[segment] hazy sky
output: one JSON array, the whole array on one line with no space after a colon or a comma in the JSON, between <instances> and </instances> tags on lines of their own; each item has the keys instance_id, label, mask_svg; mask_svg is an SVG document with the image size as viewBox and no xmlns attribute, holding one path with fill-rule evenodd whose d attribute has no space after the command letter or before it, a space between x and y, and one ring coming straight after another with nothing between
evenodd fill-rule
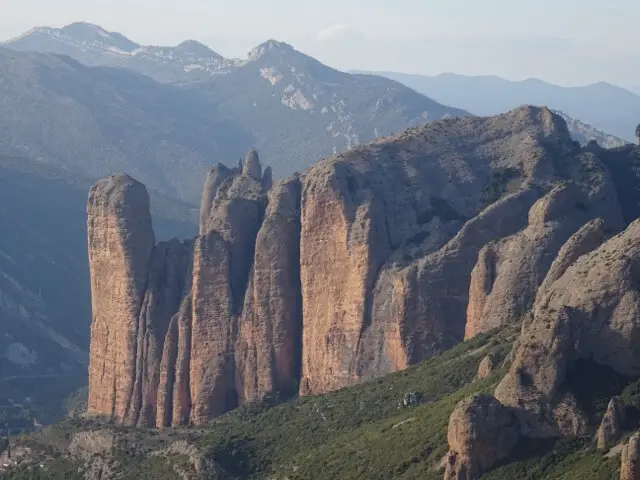
<instances>
[{"instance_id":1,"label":"hazy sky","mask_svg":"<svg viewBox=\"0 0 640 480\"><path fill-rule=\"evenodd\" d=\"M384 70L429 74L452 72L467 74L494 74L511 79L535 77L566 85L606 81L626 86L640 86L640 0L257 0L0 0L0 37L6 39L20 34L34 26L61 26L74 21L88 21L119 32L140 43L150 44L174 44L188 38L199 40L226 56L244 56L249 49L269 38L282 40L336 68Z\"/></svg>"}]
</instances>

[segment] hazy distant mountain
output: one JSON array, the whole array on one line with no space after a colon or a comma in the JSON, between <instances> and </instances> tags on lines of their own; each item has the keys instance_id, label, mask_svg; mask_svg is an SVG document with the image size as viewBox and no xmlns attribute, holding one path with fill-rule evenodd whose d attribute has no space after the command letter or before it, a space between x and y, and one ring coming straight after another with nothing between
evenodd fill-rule
<instances>
[{"instance_id":1,"label":"hazy distant mountain","mask_svg":"<svg viewBox=\"0 0 640 480\"><path fill-rule=\"evenodd\" d=\"M465 111L444 106L398 83L379 77L352 75L335 70L296 50L287 44L271 40L251 50L247 62L224 75L215 76L211 81L189 85L188 90L203 92L223 116L233 120L235 124L244 126L255 135L257 146L267 164L274 165L276 175L304 169L322 158L334 153L407 128L449 116L464 116L469 114Z\"/></svg>"},{"instance_id":2,"label":"hazy distant mountain","mask_svg":"<svg viewBox=\"0 0 640 480\"><path fill-rule=\"evenodd\" d=\"M60 166L92 179L117 171L125 171L139 178L145 178L152 188L169 196L195 201L199 200L199 194L193 189L201 184L204 172L213 161L237 158L255 142L252 135L229 120L220 120L213 106L194 93L160 84L142 75L123 69L89 68L68 57L33 53L22 53L0 48L0 112L11 112L0 116L0 152L37 159Z\"/></svg>"},{"instance_id":3,"label":"hazy distant mountain","mask_svg":"<svg viewBox=\"0 0 640 480\"><path fill-rule=\"evenodd\" d=\"M547 83L536 79L514 82L494 76L467 76L448 73L432 77L389 72L371 72L400 82L440 102L460 108L464 108L477 115L493 115L524 104L545 105L585 122L602 131L612 134L629 141L635 140L634 131L636 126L640 121L640 97L626 89L603 82L580 87L563 87Z\"/></svg>"},{"instance_id":4,"label":"hazy distant mountain","mask_svg":"<svg viewBox=\"0 0 640 480\"><path fill-rule=\"evenodd\" d=\"M175 47L143 47L119 34L106 31L98 26L80 23L59 29L38 28L6 44L13 49L63 53L89 65L123 66L172 85L159 85L121 69L88 69L56 57L38 57L31 54L31 61L66 64L45 69L34 68L37 88L50 76L60 88L52 96L38 95L38 101L52 101L62 93L76 103L78 83L87 94L92 91L91 82L95 81L105 92L105 98L98 101L87 95L88 111L97 110L103 119L117 125L120 117L124 120L121 130L124 136L137 141L120 140L119 133L109 136L109 141L136 149L134 163L145 157L144 175L128 169L134 176L149 185L190 201L196 201L205 164L217 161L235 163L240 153L253 145L258 148L264 163L271 165L276 176L285 176L302 169L333 153L409 127L447 116L469 115L466 111L444 106L396 82L380 77L352 75L335 70L281 42L270 40L255 48L243 60L226 60L198 42L186 41ZM115 97L124 86L127 90L125 99L136 107L124 105L120 112L114 111ZM130 160L111 166L105 160L98 163L114 170ZM15 90L6 89L6 93L18 102ZM157 149L160 138L168 143L167 148ZM139 131L131 133L130 122ZM152 154L161 157L152 162ZM141 102L138 97L152 97ZM0 74L7 67L0 65Z\"/></svg>"},{"instance_id":5,"label":"hazy distant mountain","mask_svg":"<svg viewBox=\"0 0 640 480\"><path fill-rule=\"evenodd\" d=\"M193 41L186 41L175 47L142 46L116 32L109 32L98 26L87 23L79 22L61 28L37 27L22 35L9 41L4 45L15 50L62 54L68 55L89 66L116 66L125 67L151 76L161 82L171 82L197 80L211 75L225 72L237 62L226 59L199 42Z\"/></svg>"},{"instance_id":6,"label":"hazy distant mountain","mask_svg":"<svg viewBox=\"0 0 640 480\"><path fill-rule=\"evenodd\" d=\"M620 138L600 131L591 126L560 111L553 111L562 117L565 121L573 139L577 141L582 145L586 145L591 141L595 141L602 147L607 149L620 147L629 143L629 142Z\"/></svg>"}]
</instances>

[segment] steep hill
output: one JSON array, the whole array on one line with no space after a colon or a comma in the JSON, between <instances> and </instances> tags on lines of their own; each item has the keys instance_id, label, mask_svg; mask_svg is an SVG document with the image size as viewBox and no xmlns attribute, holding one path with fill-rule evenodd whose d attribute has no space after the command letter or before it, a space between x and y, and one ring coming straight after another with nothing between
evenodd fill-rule
<instances>
[{"instance_id":1,"label":"steep hill","mask_svg":"<svg viewBox=\"0 0 640 480\"><path fill-rule=\"evenodd\" d=\"M440 102L460 108L464 108L477 115L494 115L525 104L545 105L552 109L561 111L594 127L599 130L631 142L635 141L634 131L640 117L640 96L625 89L604 82L578 87L563 87L547 83L536 78L517 82L510 81L494 76L467 76L448 73L435 76L412 75L392 72L371 72L400 82Z\"/></svg>"}]
</instances>

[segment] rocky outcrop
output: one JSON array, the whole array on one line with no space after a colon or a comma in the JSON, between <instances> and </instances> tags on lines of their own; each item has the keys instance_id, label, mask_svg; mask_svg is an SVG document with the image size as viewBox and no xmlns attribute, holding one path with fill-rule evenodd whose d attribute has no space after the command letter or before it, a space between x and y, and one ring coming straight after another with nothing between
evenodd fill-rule
<instances>
[{"instance_id":1,"label":"rocky outcrop","mask_svg":"<svg viewBox=\"0 0 640 480\"><path fill-rule=\"evenodd\" d=\"M573 145L562 121L546 110L523 108L493 119L465 119L442 123L442 128L412 131L327 160L310 169L303 178L301 257L301 272L303 303L303 376L300 392L320 393L400 369L454 345L463 338L471 272L481 248L489 242L517 233L525 226L527 212L540 195L533 182L551 186L560 174L539 138L567 149L571 157ZM492 131L491 135L478 135L478 131Z\"/></svg>"},{"instance_id":2,"label":"rocky outcrop","mask_svg":"<svg viewBox=\"0 0 640 480\"><path fill-rule=\"evenodd\" d=\"M577 159L577 164L596 168L601 177L588 184L566 183L558 185L534 204L529 213L527 227L517 234L486 246L482 251L471 275L465 338L500 327L505 323L517 321L532 307L538 291L560 250L568 239L586 223L598 218L607 218L611 228L618 230L623 226L622 214L618 205L615 187L603 165L590 155L584 154ZM602 220L598 220L581 234L574 242L580 243L580 248L571 252L563 252L564 262L570 262L597 240L603 229ZM554 266L551 278L555 277L565 266L561 263Z\"/></svg>"},{"instance_id":3,"label":"rocky outcrop","mask_svg":"<svg viewBox=\"0 0 640 480\"><path fill-rule=\"evenodd\" d=\"M262 168L259 159L257 151L254 149L252 149L246 154L242 174L249 177L258 182L261 182L262 178Z\"/></svg>"},{"instance_id":4,"label":"rocky outcrop","mask_svg":"<svg viewBox=\"0 0 640 480\"><path fill-rule=\"evenodd\" d=\"M620 480L636 480L640 479L640 434L636 432L630 439L623 449L621 455Z\"/></svg>"},{"instance_id":5,"label":"rocky outcrop","mask_svg":"<svg viewBox=\"0 0 640 480\"><path fill-rule=\"evenodd\" d=\"M604 452L614 446L619 439L622 433L626 419L625 406L624 402L618 397L614 397L610 401L597 432L596 437L597 449Z\"/></svg>"},{"instance_id":6,"label":"rocky outcrop","mask_svg":"<svg viewBox=\"0 0 640 480\"><path fill-rule=\"evenodd\" d=\"M199 231L201 235L205 234L208 228L208 224L211 213L213 207L213 203L216 197L218 190L223 182L234 174L234 170L229 168L222 164L218 163L209 170L205 179L201 200Z\"/></svg>"},{"instance_id":7,"label":"rocky outcrop","mask_svg":"<svg viewBox=\"0 0 640 480\"><path fill-rule=\"evenodd\" d=\"M298 178L274 184L268 196L268 206L263 223L257 236L252 271L239 324L239 331L236 346L236 357L237 365L236 382L240 404L257 400L271 392L283 392L290 395L297 392L300 374L302 323L302 304L300 290L299 248L300 244L300 183Z\"/></svg>"},{"instance_id":8,"label":"rocky outcrop","mask_svg":"<svg viewBox=\"0 0 640 480\"><path fill-rule=\"evenodd\" d=\"M640 304L636 286L640 280L639 272L640 252L640 221L636 221L622 233L614 237L592 252L582 256L567 269L564 274L539 294L533 309L533 319L521 336L515 358L509 372L496 390L496 397L504 404L520 408L526 425L525 432L530 435L561 433L552 415L559 392L574 362L580 358L588 358L625 375L640 375L640 352L637 346L638 325L637 321Z\"/></svg>"},{"instance_id":9,"label":"rocky outcrop","mask_svg":"<svg viewBox=\"0 0 640 480\"><path fill-rule=\"evenodd\" d=\"M487 395L477 395L459 403L450 417L447 436L450 449L447 458L445 470L445 480L476 480L485 472L509 455L519 439L519 425L515 415L510 409L505 407L492 397Z\"/></svg>"},{"instance_id":10,"label":"rocky outcrop","mask_svg":"<svg viewBox=\"0 0 640 480\"><path fill-rule=\"evenodd\" d=\"M138 363L138 321L144 298L150 263L155 241L152 228L148 195L144 186L126 175L113 175L99 182L90 189L88 201L88 235L92 301L91 349L90 354L88 412L92 413L105 414L120 422L132 422L131 410Z\"/></svg>"},{"instance_id":11,"label":"rocky outcrop","mask_svg":"<svg viewBox=\"0 0 640 480\"><path fill-rule=\"evenodd\" d=\"M273 183L269 168L263 172L256 152L251 150L237 168L214 167L205 180L198 237L188 243L172 242L155 245L143 211L135 223L124 212L114 216L118 228L104 229L109 217L90 206L90 244L97 263L93 268L95 348L91 380L95 399L91 412L109 415L120 422L142 425L201 424L237 406L261 400L267 395L319 394L396 371L434 355L477 333L529 318L524 328L534 340L522 339L514 356L514 371L544 370L536 387L505 381L498 399L518 412L522 431L529 432L520 414L530 400L534 417L543 412L550 430L583 431L586 423L573 396L556 388L563 382L561 372L577 354L601 361L584 324L606 333L605 319L588 304L604 298L621 318L615 333L629 339L628 320L634 305L632 287L635 269L629 245L620 243L606 257L621 264L613 268L624 293L603 290L595 275L588 281L573 280L578 266L594 253L610 233L624 227L615 184L595 150L582 149L572 141L563 121L546 109L524 107L498 117L451 119L411 130L326 159L298 177ZM99 375L103 350L127 363L113 388L114 377ZM612 346L601 359L609 364L630 362L629 344L611 336ZM107 236L124 253L105 260L95 239ZM125 341L104 343L103 319L108 317ZM594 297L566 297L566 286L602 292ZM529 368L527 344L544 340ZM106 288L101 283L107 268L117 271ZM117 390L124 395L110 406ZM145 237L145 249L133 248Z\"/></svg>"},{"instance_id":12,"label":"rocky outcrop","mask_svg":"<svg viewBox=\"0 0 640 480\"><path fill-rule=\"evenodd\" d=\"M489 377L493 372L496 366L495 364L496 360L492 355L486 355L482 360L479 365L477 375L476 377L481 380Z\"/></svg>"}]
</instances>

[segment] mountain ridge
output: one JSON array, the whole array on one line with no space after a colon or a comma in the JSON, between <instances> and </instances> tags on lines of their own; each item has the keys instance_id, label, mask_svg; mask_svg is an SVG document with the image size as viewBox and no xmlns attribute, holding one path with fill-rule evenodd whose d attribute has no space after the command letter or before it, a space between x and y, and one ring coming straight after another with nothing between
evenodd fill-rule
<instances>
[{"instance_id":1,"label":"mountain ridge","mask_svg":"<svg viewBox=\"0 0 640 480\"><path fill-rule=\"evenodd\" d=\"M109 478L201 479L210 476L243 479L399 478L456 479L557 478L632 479L639 451L637 435L627 439L640 425L638 328L640 232L640 149L633 144L611 149L575 143L563 118L546 108L526 106L495 117L450 118L413 128L327 158L299 175L273 182L253 149L236 168L214 165L204 183L199 234L191 242L156 242L150 226L149 201L143 184L118 173L96 182L88 198L93 314L88 418L58 425L13 441L9 479L29 474L87 479L97 471Z\"/></svg>"},{"instance_id":2,"label":"mountain ridge","mask_svg":"<svg viewBox=\"0 0 640 480\"><path fill-rule=\"evenodd\" d=\"M371 74L378 74L401 82L417 91L447 104L468 109L471 113L479 115L494 115L524 104L546 105L550 108L561 111L601 130L630 142L635 141L634 130L640 116L640 96L630 90L605 82L600 82L583 86L565 87L552 84L539 79L531 79L520 81L510 81L494 75L470 76L449 73L432 76L391 72L361 72Z\"/></svg>"},{"instance_id":3,"label":"mountain ridge","mask_svg":"<svg viewBox=\"0 0 640 480\"><path fill-rule=\"evenodd\" d=\"M206 423L229 410L276 392L298 390L300 395L319 395L400 370L445 351L468 337L510 324L529 310L538 286L565 242L584 225L601 217L614 232L626 224L618 194L621 188L610 175L602 152L627 160L626 149L606 151L592 147L582 148L572 139L564 119L547 109L526 106L495 117L457 117L416 127L324 159L300 175L273 183L262 169L255 150L251 150L237 168L212 167L202 193L200 233L192 242L155 244L144 186L127 175L112 175L94 184L88 200L93 313L88 411L126 425L159 426ZM485 292L486 276L495 284Z\"/></svg>"}]
</instances>

